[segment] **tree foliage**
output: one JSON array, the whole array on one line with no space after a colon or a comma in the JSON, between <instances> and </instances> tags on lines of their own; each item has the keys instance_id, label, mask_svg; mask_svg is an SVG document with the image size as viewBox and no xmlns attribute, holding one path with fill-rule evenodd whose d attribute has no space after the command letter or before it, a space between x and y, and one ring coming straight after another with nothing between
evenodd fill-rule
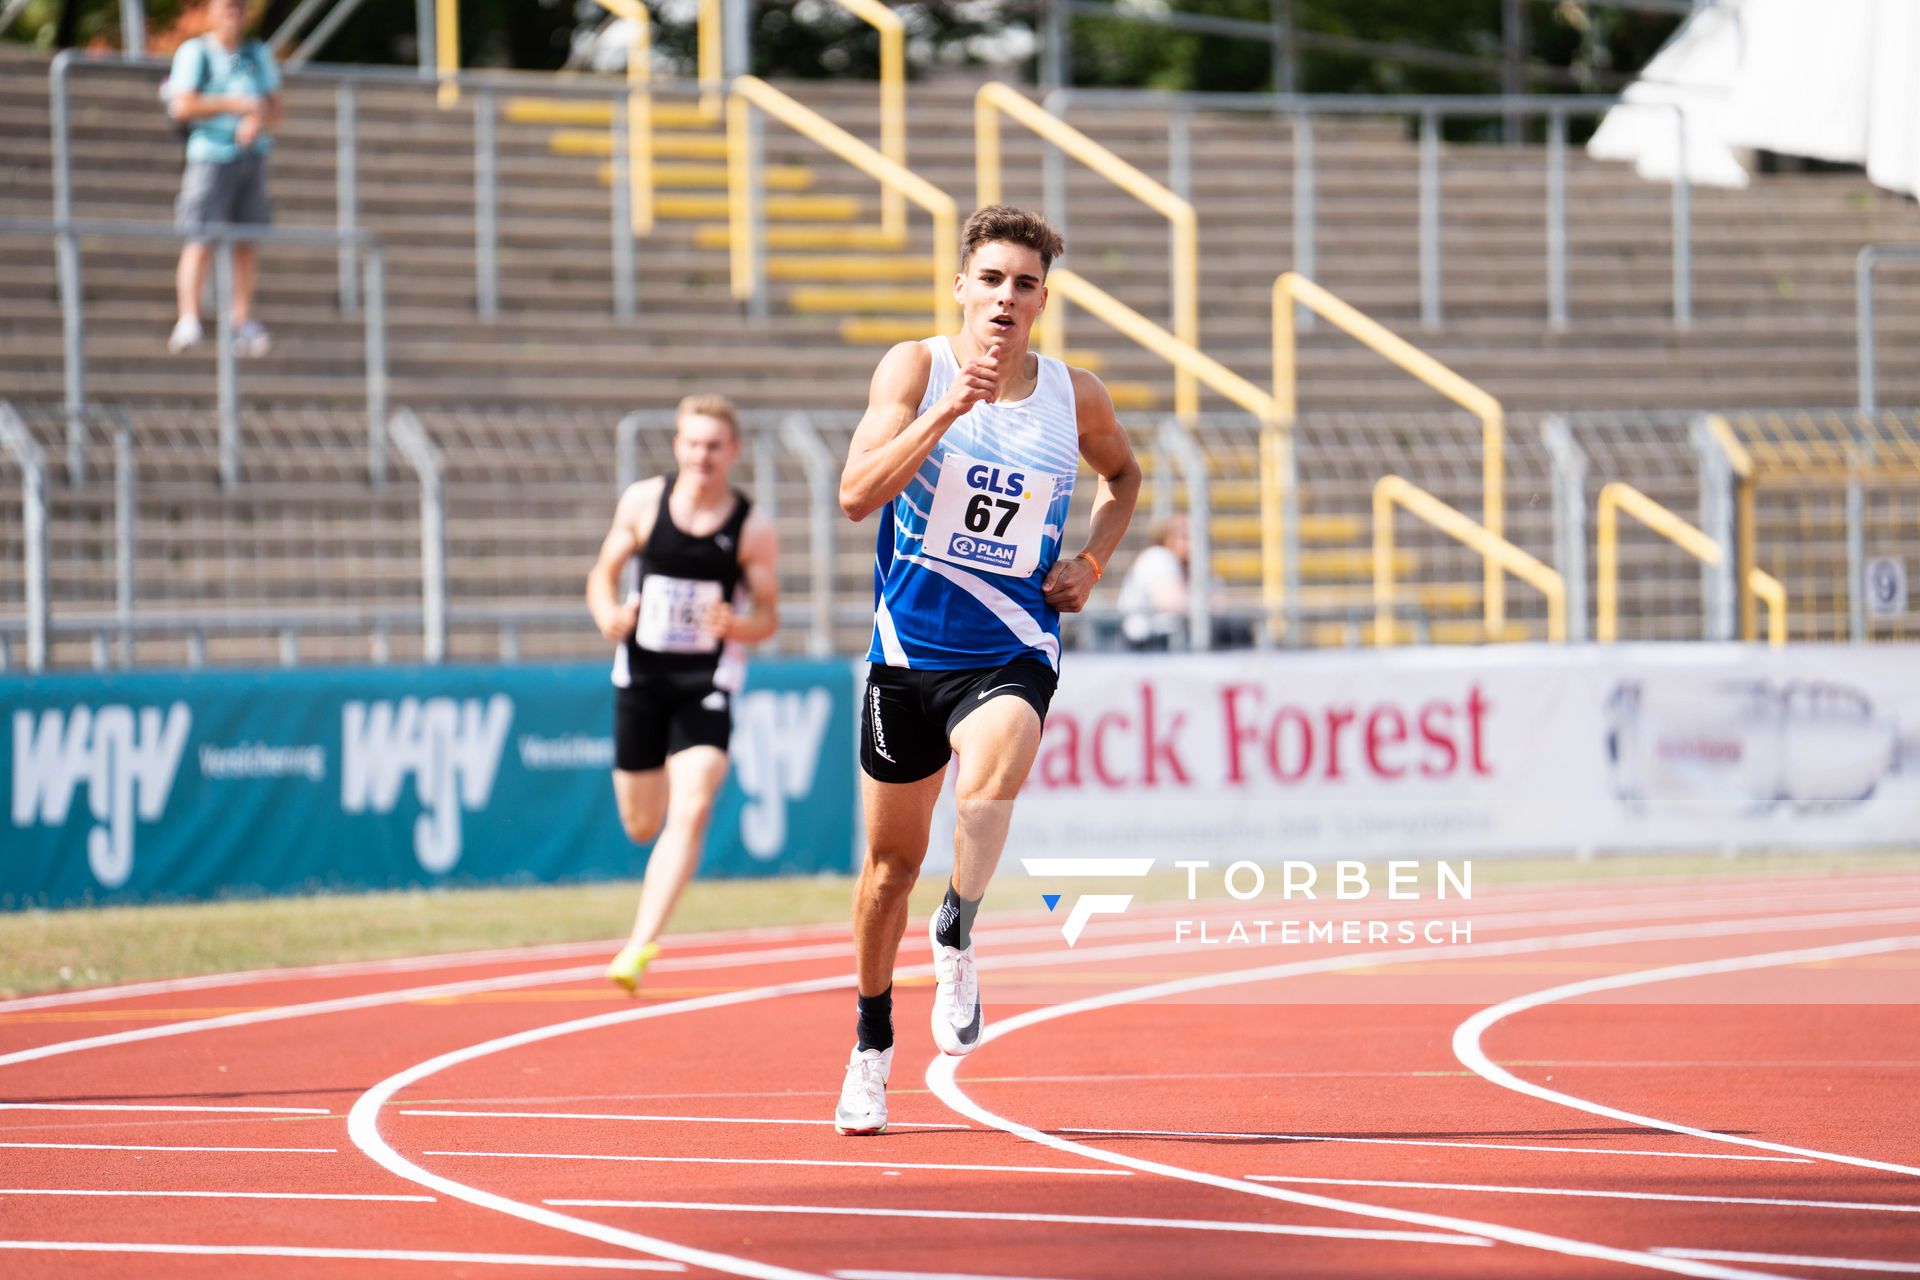
<instances>
[{"instance_id":1,"label":"tree foliage","mask_svg":"<svg viewBox=\"0 0 1920 1280\"><path fill-rule=\"evenodd\" d=\"M1275 87L1273 54L1265 41L1178 31L1154 23L1081 15L1071 18L1071 77L1075 84L1218 91L1261 91ZM1675 19L1609 7L1594 0L1527 0L1529 58L1566 73L1544 88L1601 89L1642 65L1674 29ZM1291 0L1294 24L1303 33L1352 38L1496 60L1503 46L1501 0ZM913 0L892 5L907 26L910 63L917 72L936 66L988 62L1031 77L1035 44L1047 0ZM872 77L878 73L879 41L872 28L828 0L757 0L751 55L758 73L803 78ZM608 15L594 0L460 0L462 64L545 69L563 65L577 37L598 27ZM1314 47L1309 39L1297 54L1298 88L1308 92L1487 92L1499 89L1498 71L1444 69ZM370 0L347 21L322 52L328 62L410 63L416 60L415 5L407 0ZM33 0L7 37L50 46L59 43L119 45L119 0ZM695 37L691 0L655 0L655 45L662 56L692 69ZM1116 0L1139 15L1171 9L1267 24L1274 13L1270 0ZM161 50L203 26L204 0L148 0L150 32ZM293 10L298 0L265 0L259 26L270 33Z\"/></svg>"}]
</instances>

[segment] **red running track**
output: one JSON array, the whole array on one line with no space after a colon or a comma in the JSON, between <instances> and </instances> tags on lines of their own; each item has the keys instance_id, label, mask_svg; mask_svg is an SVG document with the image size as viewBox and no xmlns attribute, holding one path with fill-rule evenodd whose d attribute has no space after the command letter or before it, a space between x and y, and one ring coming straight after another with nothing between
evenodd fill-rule
<instances>
[{"instance_id":1,"label":"red running track","mask_svg":"<svg viewBox=\"0 0 1920 1280\"><path fill-rule=\"evenodd\" d=\"M1097 918L1072 950L1045 913L1000 913L976 931L990 1038L968 1059L939 1059L929 1045L925 936L910 928L898 993L891 1132L871 1140L839 1138L828 1123L851 1033L850 954L844 927L679 937L633 1003L601 986L604 947L560 947L225 976L0 1002L0 1275L212 1277L708 1275L1097 1280L1175 1276L1920 1275L1920 881L1909 873L1502 886L1462 903L1310 903L1294 920L1461 918L1472 937L1442 944L1176 944L1177 904ZM1220 937L1235 906L1202 904Z\"/></svg>"}]
</instances>

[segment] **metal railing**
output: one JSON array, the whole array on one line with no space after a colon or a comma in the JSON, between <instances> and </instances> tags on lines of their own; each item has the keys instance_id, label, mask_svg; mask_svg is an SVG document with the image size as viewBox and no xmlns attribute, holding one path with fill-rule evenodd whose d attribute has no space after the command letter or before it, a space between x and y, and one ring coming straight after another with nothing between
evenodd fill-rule
<instances>
[{"instance_id":1,"label":"metal railing","mask_svg":"<svg viewBox=\"0 0 1920 1280\"><path fill-rule=\"evenodd\" d=\"M1564 644L1568 635L1566 590L1562 576L1525 551L1401 477L1388 474L1375 483L1373 494L1373 557L1376 612L1374 643L1382 647L1395 643L1393 514L1396 505L1467 546L1501 571L1512 573L1536 588L1546 597L1548 640ZM1488 639L1506 640L1504 621L1499 630L1490 633Z\"/></svg>"},{"instance_id":2,"label":"metal railing","mask_svg":"<svg viewBox=\"0 0 1920 1280\"><path fill-rule=\"evenodd\" d=\"M1627 483L1616 481L1602 487L1597 505L1597 599L1596 638L1599 643L1613 643L1618 637L1619 517L1623 511L1707 566L1719 566L1727 560L1724 545ZM1768 641L1777 648L1787 642L1786 590L1780 581L1755 567L1747 576L1747 588L1769 604Z\"/></svg>"},{"instance_id":3,"label":"metal railing","mask_svg":"<svg viewBox=\"0 0 1920 1280\"><path fill-rule=\"evenodd\" d=\"M982 86L975 97L975 125L977 202L983 207L1002 201L1002 152L999 117L1004 114L1049 143L1048 155L1064 152L1167 219L1171 228L1171 329L1188 347L1199 348L1197 218L1190 202L1149 177L1108 149L1003 83L992 82ZM1175 391L1176 413L1190 422L1199 411L1198 384L1191 373L1176 366ZM1065 308L1053 307L1042 314L1043 346L1057 356L1065 346ZM1048 213L1057 229L1065 228L1064 180L1057 195L1049 185Z\"/></svg>"},{"instance_id":4,"label":"metal railing","mask_svg":"<svg viewBox=\"0 0 1920 1280\"><path fill-rule=\"evenodd\" d=\"M1482 424L1482 527L1496 539L1504 535L1504 410L1494 397L1320 286L1297 273L1287 272L1276 278L1272 298L1275 454L1271 467L1263 467L1263 527L1267 530L1263 542L1268 557L1277 557L1285 515L1275 507L1273 495L1284 481L1286 463L1276 452L1283 446L1279 439L1297 417L1295 305L1314 312L1384 358L1479 418ZM1485 561L1484 612L1488 638L1501 637L1505 627L1505 598L1501 559L1487 554ZM1270 560L1265 582L1270 608L1275 593L1287 589Z\"/></svg>"},{"instance_id":5,"label":"metal railing","mask_svg":"<svg viewBox=\"0 0 1920 1280\"><path fill-rule=\"evenodd\" d=\"M45 667L48 651L48 627L50 608L48 574L48 511L44 454L12 406L0 401L0 445L21 472L21 496L24 551L24 598L28 669L38 672Z\"/></svg>"},{"instance_id":6,"label":"metal railing","mask_svg":"<svg viewBox=\"0 0 1920 1280\"><path fill-rule=\"evenodd\" d=\"M447 625L446 517L442 476L444 468L440 452L413 413L402 408L394 417L390 430L393 443L414 472L419 482L423 644L423 656L428 663L440 663L446 656Z\"/></svg>"},{"instance_id":7,"label":"metal railing","mask_svg":"<svg viewBox=\"0 0 1920 1280\"><path fill-rule=\"evenodd\" d=\"M388 391L384 251L370 231L216 224L188 233L166 224L61 218L47 219L0 217L0 234L50 234L57 239L62 316L65 401L69 420L69 456L77 455L87 397L84 298L81 249L83 240L154 240L180 243L213 241L216 245L214 277L217 315L216 380L221 441L220 472L222 482L231 487L240 479L238 378L232 328L233 248L236 243L315 245L350 244L360 252L366 306L363 314L369 474L375 485L384 482L385 458L384 431Z\"/></svg>"},{"instance_id":8,"label":"metal railing","mask_svg":"<svg viewBox=\"0 0 1920 1280\"><path fill-rule=\"evenodd\" d=\"M1554 415L1541 423L1541 439L1550 457L1554 527L1554 566L1568 587L1569 641L1577 643L1588 639L1587 612L1586 504L1584 499L1589 465L1584 451L1576 444L1565 416Z\"/></svg>"},{"instance_id":9,"label":"metal railing","mask_svg":"<svg viewBox=\"0 0 1920 1280\"><path fill-rule=\"evenodd\" d=\"M1207 459L1191 433L1177 416L1168 416L1161 423L1156 440L1164 472L1177 471L1186 490L1189 534L1188 579L1188 647L1198 652L1211 648L1213 623L1211 500Z\"/></svg>"},{"instance_id":10,"label":"metal railing","mask_svg":"<svg viewBox=\"0 0 1920 1280\"><path fill-rule=\"evenodd\" d=\"M731 275L734 296L748 303L753 316L767 315L764 196L758 111L777 120L925 210L933 219L932 311L937 332L957 327L958 309L950 285L958 267L959 212L952 198L909 169L757 77L741 76L732 80L727 108L728 174Z\"/></svg>"},{"instance_id":11,"label":"metal railing","mask_svg":"<svg viewBox=\"0 0 1920 1280\"><path fill-rule=\"evenodd\" d=\"M1446 118L1543 117L1547 120L1546 183L1548 196L1546 223L1548 322L1558 329L1568 326L1567 140L1569 119L1601 114L1625 103L1624 98L1590 96L1424 96L1179 93L1155 90L1055 89L1042 100L1046 111L1062 118L1073 106L1148 107L1168 111L1169 186L1183 199L1192 199L1191 117L1198 112L1226 112L1286 118L1294 134L1293 269L1311 277L1317 268L1316 162L1313 120L1322 115L1413 117L1420 119L1418 222L1421 316L1426 327L1438 327L1443 319L1440 123ZM1693 321L1691 184L1683 165L1674 181L1672 196L1672 314L1675 327L1687 328ZM1051 221L1063 226L1069 216L1058 157L1048 152L1045 211ZM1673 110L1679 154L1685 155L1687 122L1678 104L1635 103L1634 107L1663 107Z\"/></svg>"},{"instance_id":12,"label":"metal railing","mask_svg":"<svg viewBox=\"0 0 1920 1280\"><path fill-rule=\"evenodd\" d=\"M1865 246L1856 258L1857 379L1858 408L1863 415L1878 412L1877 361L1877 322L1875 304L1875 273L1880 263L1887 261L1920 262L1920 245L1899 245L1882 244Z\"/></svg>"}]
</instances>

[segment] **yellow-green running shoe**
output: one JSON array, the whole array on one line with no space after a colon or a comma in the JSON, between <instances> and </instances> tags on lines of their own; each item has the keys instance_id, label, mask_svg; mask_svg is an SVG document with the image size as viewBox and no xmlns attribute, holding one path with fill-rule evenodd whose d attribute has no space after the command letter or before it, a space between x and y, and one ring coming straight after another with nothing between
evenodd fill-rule
<instances>
[{"instance_id":1,"label":"yellow-green running shoe","mask_svg":"<svg viewBox=\"0 0 1920 1280\"><path fill-rule=\"evenodd\" d=\"M629 944L620 951L609 965L606 975L608 979L631 995L635 993L640 979L650 962L658 955L660 948L656 941L637 946Z\"/></svg>"}]
</instances>

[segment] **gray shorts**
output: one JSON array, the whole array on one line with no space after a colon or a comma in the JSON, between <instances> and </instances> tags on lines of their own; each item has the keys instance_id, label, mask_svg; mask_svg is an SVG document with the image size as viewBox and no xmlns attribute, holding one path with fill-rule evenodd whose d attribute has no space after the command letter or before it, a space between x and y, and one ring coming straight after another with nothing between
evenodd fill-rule
<instances>
[{"instance_id":1,"label":"gray shorts","mask_svg":"<svg viewBox=\"0 0 1920 1280\"><path fill-rule=\"evenodd\" d=\"M266 156L257 152L246 152L227 162L189 161L185 168L182 187L176 201L176 229L190 234L211 223L249 224L267 224L272 222L272 207L266 184Z\"/></svg>"}]
</instances>

